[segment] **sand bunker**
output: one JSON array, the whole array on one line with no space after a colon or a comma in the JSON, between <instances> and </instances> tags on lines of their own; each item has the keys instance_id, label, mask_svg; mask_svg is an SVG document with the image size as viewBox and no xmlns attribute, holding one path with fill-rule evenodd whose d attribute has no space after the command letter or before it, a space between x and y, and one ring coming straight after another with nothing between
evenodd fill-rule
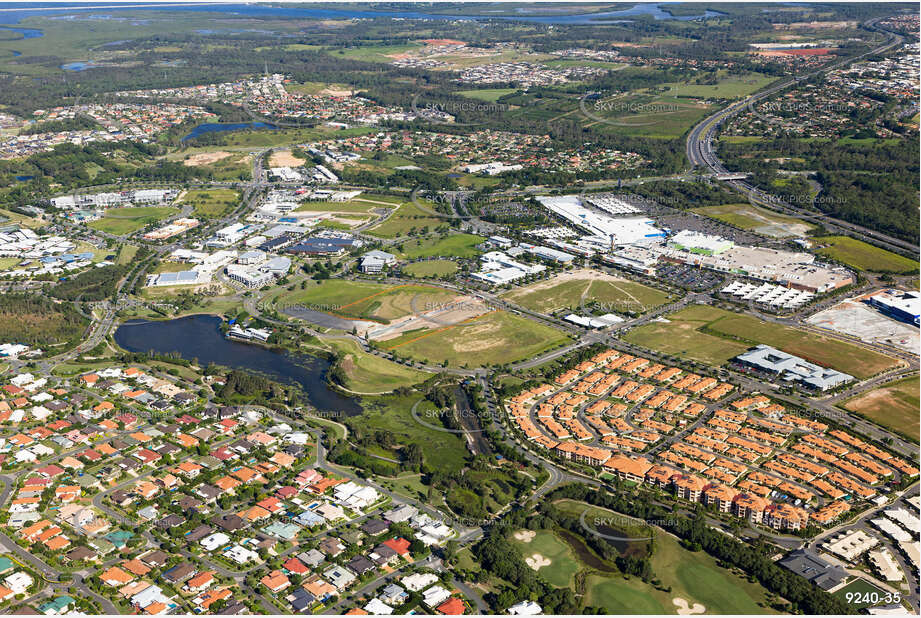
<instances>
[{"instance_id":1,"label":"sand bunker","mask_svg":"<svg viewBox=\"0 0 921 618\"><path fill-rule=\"evenodd\" d=\"M679 597L673 599L673 603L677 608L677 613L680 615L684 615L703 614L706 610L705 606L699 603L694 603L693 606L689 606L689 603L686 599Z\"/></svg>"},{"instance_id":2,"label":"sand bunker","mask_svg":"<svg viewBox=\"0 0 921 618\"><path fill-rule=\"evenodd\" d=\"M527 530L521 530L514 533L514 538L519 541L526 543L530 543L535 536L536 532L535 531Z\"/></svg>"},{"instance_id":3,"label":"sand bunker","mask_svg":"<svg viewBox=\"0 0 921 618\"><path fill-rule=\"evenodd\" d=\"M551 565L552 561L538 553L535 553L531 556L525 558L525 563L531 568L536 571L543 567Z\"/></svg>"},{"instance_id":4,"label":"sand bunker","mask_svg":"<svg viewBox=\"0 0 921 618\"><path fill-rule=\"evenodd\" d=\"M195 166L208 165L214 163L230 156L232 153L224 151L216 151L212 152L200 153L192 155L184 161L184 166Z\"/></svg>"}]
</instances>

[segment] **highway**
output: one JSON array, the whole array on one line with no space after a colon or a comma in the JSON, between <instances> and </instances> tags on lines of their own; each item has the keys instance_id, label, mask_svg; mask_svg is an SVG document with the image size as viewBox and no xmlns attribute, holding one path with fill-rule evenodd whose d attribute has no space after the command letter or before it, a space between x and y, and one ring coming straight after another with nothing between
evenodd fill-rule
<instances>
[{"instance_id":1,"label":"highway","mask_svg":"<svg viewBox=\"0 0 921 618\"><path fill-rule=\"evenodd\" d=\"M691 166L706 168L714 174L730 174L713 149L713 141L721 125L739 113L797 83L829 71L840 68L867 56L882 53L902 43L903 39L900 35L879 29L875 24L883 18L876 18L862 24L867 29L888 34L890 38L887 42L867 52L827 64L816 70L803 75L786 79L768 88L739 101L707 117L692 129L688 136L686 147L686 154ZM874 230L785 202L761 190L744 180L726 180L725 182L744 195L753 203L822 225L828 230L857 236L879 246L901 253L909 252L916 257L920 254L917 244L905 241Z\"/></svg>"}]
</instances>

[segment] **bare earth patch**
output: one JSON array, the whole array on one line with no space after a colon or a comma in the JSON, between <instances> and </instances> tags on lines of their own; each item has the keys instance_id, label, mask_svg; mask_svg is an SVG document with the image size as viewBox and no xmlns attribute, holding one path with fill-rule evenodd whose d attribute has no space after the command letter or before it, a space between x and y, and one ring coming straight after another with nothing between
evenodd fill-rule
<instances>
[{"instance_id":1,"label":"bare earth patch","mask_svg":"<svg viewBox=\"0 0 921 618\"><path fill-rule=\"evenodd\" d=\"M354 95L357 91L346 89L326 88L319 92L321 95L336 96L350 96Z\"/></svg>"},{"instance_id":2,"label":"bare earth patch","mask_svg":"<svg viewBox=\"0 0 921 618\"><path fill-rule=\"evenodd\" d=\"M537 532L530 530L519 530L514 533L514 538L519 541L526 543L530 543L535 536Z\"/></svg>"},{"instance_id":3,"label":"bare earth patch","mask_svg":"<svg viewBox=\"0 0 921 618\"><path fill-rule=\"evenodd\" d=\"M407 332L425 328L430 329L439 329L459 323L489 312L490 308L480 300L473 297L461 295L443 303L437 303L438 307L433 307L424 300L417 301L415 309L422 310L418 313L398 318L383 326L374 324L364 335L376 341L385 341L396 338Z\"/></svg>"},{"instance_id":4,"label":"bare earth patch","mask_svg":"<svg viewBox=\"0 0 921 618\"><path fill-rule=\"evenodd\" d=\"M531 568L536 571L543 567L548 566L552 564L551 560L538 553L534 553L532 556L525 558L526 564Z\"/></svg>"},{"instance_id":5,"label":"bare earth patch","mask_svg":"<svg viewBox=\"0 0 921 618\"><path fill-rule=\"evenodd\" d=\"M706 610L705 606L699 603L694 603L692 607L687 600L681 597L673 598L673 603L677 608L677 613L680 615L684 615L703 614Z\"/></svg>"},{"instance_id":6,"label":"bare earth patch","mask_svg":"<svg viewBox=\"0 0 921 618\"><path fill-rule=\"evenodd\" d=\"M192 155L184 161L184 166L197 166L208 165L214 163L230 156L233 153L224 151L211 152L199 153Z\"/></svg>"},{"instance_id":7,"label":"bare earth patch","mask_svg":"<svg viewBox=\"0 0 921 618\"><path fill-rule=\"evenodd\" d=\"M270 157L269 163L269 167L298 167L303 165L306 161L295 156L288 150L282 150L278 151L274 151Z\"/></svg>"}]
</instances>

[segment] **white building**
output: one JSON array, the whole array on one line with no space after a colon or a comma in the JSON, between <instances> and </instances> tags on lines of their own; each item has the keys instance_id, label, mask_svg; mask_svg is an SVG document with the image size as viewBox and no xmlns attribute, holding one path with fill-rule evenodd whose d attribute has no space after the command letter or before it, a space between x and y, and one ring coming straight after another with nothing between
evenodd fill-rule
<instances>
[{"instance_id":1,"label":"white building","mask_svg":"<svg viewBox=\"0 0 921 618\"><path fill-rule=\"evenodd\" d=\"M218 532L210 535L201 540L200 544L205 550L210 552L225 545L230 541L230 537L224 533Z\"/></svg>"},{"instance_id":2,"label":"white building","mask_svg":"<svg viewBox=\"0 0 921 618\"><path fill-rule=\"evenodd\" d=\"M481 270L470 275L475 278L494 285L502 285L543 271L547 268L542 265L529 265L515 261L505 253L496 251L486 253L481 256Z\"/></svg>"},{"instance_id":3,"label":"white building","mask_svg":"<svg viewBox=\"0 0 921 618\"><path fill-rule=\"evenodd\" d=\"M377 250L372 250L362 256L362 260L360 264L360 269L366 273L378 273L382 271L384 267L393 265L396 261L396 257L388 252Z\"/></svg>"},{"instance_id":4,"label":"white building","mask_svg":"<svg viewBox=\"0 0 921 618\"><path fill-rule=\"evenodd\" d=\"M853 562L859 556L873 548L879 544L879 539L868 534L862 530L856 529L840 533L831 539L823 543L821 547L825 550L849 562Z\"/></svg>"},{"instance_id":5,"label":"white building","mask_svg":"<svg viewBox=\"0 0 921 618\"><path fill-rule=\"evenodd\" d=\"M512 615L518 615L533 616L542 614L542 609L540 605L533 601L528 600L526 601L522 601L508 608L508 613Z\"/></svg>"},{"instance_id":6,"label":"white building","mask_svg":"<svg viewBox=\"0 0 921 618\"><path fill-rule=\"evenodd\" d=\"M901 570L898 563L888 549L884 547L878 550L870 551L868 557L871 563L884 580L892 582L902 581L903 577Z\"/></svg>"},{"instance_id":7,"label":"white building","mask_svg":"<svg viewBox=\"0 0 921 618\"><path fill-rule=\"evenodd\" d=\"M609 239L613 245L626 245L661 240L666 236L665 232L657 228L652 220L645 217L615 217L586 208L582 204L578 195L537 197L538 202L552 212L585 230L591 235Z\"/></svg>"},{"instance_id":8,"label":"white building","mask_svg":"<svg viewBox=\"0 0 921 618\"><path fill-rule=\"evenodd\" d=\"M415 573L404 577L400 582L402 586L413 592L418 592L438 581L438 576L432 573Z\"/></svg>"}]
</instances>

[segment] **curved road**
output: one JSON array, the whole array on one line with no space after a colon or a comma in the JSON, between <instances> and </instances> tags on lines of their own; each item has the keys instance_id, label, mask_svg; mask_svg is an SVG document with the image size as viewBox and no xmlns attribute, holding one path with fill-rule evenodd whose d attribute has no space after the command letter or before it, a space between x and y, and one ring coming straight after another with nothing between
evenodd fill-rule
<instances>
[{"instance_id":1,"label":"curved road","mask_svg":"<svg viewBox=\"0 0 921 618\"><path fill-rule=\"evenodd\" d=\"M715 174L726 174L730 172L714 152L712 142L720 126L726 121L757 102L764 100L800 81L842 67L867 56L884 52L902 43L904 39L900 35L879 29L875 24L883 18L875 18L864 23L864 27L870 30L887 33L890 37L886 43L867 52L830 63L810 73L788 79L739 101L707 117L691 130L687 138L686 152L690 165L705 167ZM743 180L730 180L725 181L755 203L821 224L833 231L838 230L858 235L886 248L902 253L908 251L917 256L920 250L916 244L892 237L886 234L786 203Z\"/></svg>"}]
</instances>

